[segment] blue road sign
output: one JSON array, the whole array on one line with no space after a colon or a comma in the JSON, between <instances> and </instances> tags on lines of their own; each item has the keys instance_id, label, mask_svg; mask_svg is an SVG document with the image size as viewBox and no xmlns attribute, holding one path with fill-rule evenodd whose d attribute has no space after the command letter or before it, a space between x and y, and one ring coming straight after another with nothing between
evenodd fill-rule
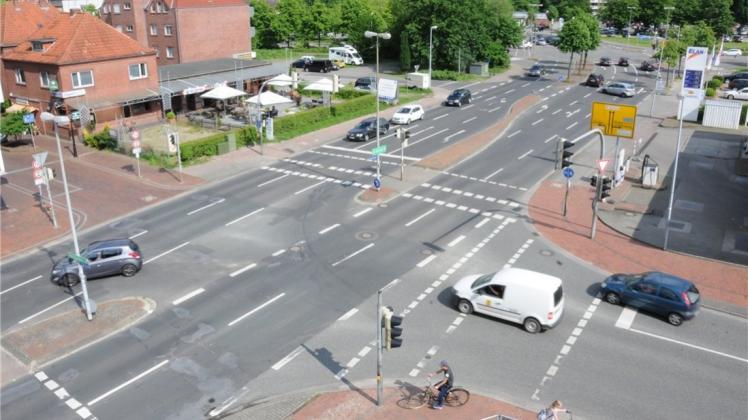
<instances>
[{"instance_id":1,"label":"blue road sign","mask_svg":"<svg viewBox=\"0 0 748 420\"><path fill-rule=\"evenodd\" d=\"M35 118L33 114L24 114L23 117L23 122L26 124L32 124L35 122Z\"/></svg>"},{"instance_id":2,"label":"blue road sign","mask_svg":"<svg viewBox=\"0 0 748 420\"><path fill-rule=\"evenodd\" d=\"M572 168L568 167L566 167L565 169L564 167L563 173L564 177L568 178L572 178L574 176L574 172Z\"/></svg>"},{"instance_id":3,"label":"blue road sign","mask_svg":"<svg viewBox=\"0 0 748 420\"><path fill-rule=\"evenodd\" d=\"M377 155L373 155L368 158L368 161L376 161L378 160L378 156Z\"/></svg>"},{"instance_id":4,"label":"blue road sign","mask_svg":"<svg viewBox=\"0 0 748 420\"><path fill-rule=\"evenodd\" d=\"M381 182L379 178L375 178L373 182L374 187L378 189L381 187Z\"/></svg>"}]
</instances>

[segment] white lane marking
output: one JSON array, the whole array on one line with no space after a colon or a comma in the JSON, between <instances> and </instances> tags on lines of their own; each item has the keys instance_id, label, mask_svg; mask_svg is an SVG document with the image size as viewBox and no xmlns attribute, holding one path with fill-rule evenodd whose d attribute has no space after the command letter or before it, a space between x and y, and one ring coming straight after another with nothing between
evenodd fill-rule
<instances>
[{"instance_id":1,"label":"white lane marking","mask_svg":"<svg viewBox=\"0 0 748 420\"><path fill-rule=\"evenodd\" d=\"M334 263L330 266L334 267L347 260L374 246L374 243L371 243L353 253Z\"/></svg>"},{"instance_id":2,"label":"white lane marking","mask_svg":"<svg viewBox=\"0 0 748 420\"><path fill-rule=\"evenodd\" d=\"M1 291L0 290L0 295L1 295L8 292L41 278L43 277L40 275L33 278L11 287L5 290Z\"/></svg>"},{"instance_id":3,"label":"white lane marking","mask_svg":"<svg viewBox=\"0 0 748 420\"><path fill-rule=\"evenodd\" d=\"M522 87L526 87L530 85L530 82L526 83L520 86Z\"/></svg>"},{"instance_id":4,"label":"white lane marking","mask_svg":"<svg viewBox=\"0 0 748 420\"><path fill-rule=\"evenodd\" d=\"M566 126L566 130L568 130L572 128L578 124L578 122L575 122L573 123L567 127Z\"/></svg>"},{"instance_id":5,"label":"white lane marking","mask_svg":"<svg viewBox=\"0 0 748 420\"><path fill-rule=\"evenodd\" d=\"M487 111L490 113L491 113L498 110L502 108L502 106L498 106L498 107L493 108Z\"/></svg>"},{"instance_id":6,"label":"white lane marking","mask_svg":"<svg viewBox=\"0 0 748 420\"><path fill-rule=\"evenodd\" d=\"M547 144L549 142L553 140L559 136L556 134L554 134L554 135L550 137L546 140L543 142Z\"/></svg>"},{"instance_id":7,"label":"white lane marking","mask_svg":"<svg viewBox=\"0 0 748 420\"><path fill-rule=\"evenodd\" d=\"M362 349L358 354L359 357L362 358L366 356L371 350L371 347L365 346L367 347L362 348Z\"/></svg>"},{"instance_id":8,"label":"white lane marking","mask_svg":"<svg viewBox=\"0 0 748 420\"><path fill-rule=\"evenodd\" d=\"M371 152L368 150L359 150L342 147L337 146L323 145L322 148L342 151L367 155L367 157L371 157ZM386 157L400 160L401 156L397 155L397 156L390 154L382 154L379 156ZM419 161L422 159L407 156L403 156L405 160L414 161ZM265 170L276 171L280 171L275 168L269 167L261 167Z\"/></svg>"},{"instance_id":9,"label":"white lane marking","mask_svg":"<svg viewBox=\"0 0 748 420\"><path fill-rule=\"evenodd\" d=\"M338 318L338 321L344 321L350 318L358 312L360 310L357 308L353 308Z\"/></svg>"},{"instance_id":10,"label":"white lane marking","mask_svg":"<svg viewBox=\"0 0 748 420\"><path fill-rule=\"evenodd\" d=\"M149 232L147 231L149 230L144 230L136 234L129 236L128 239L133 239L143 235Z\"/></svg>"},{"instance_id":11,"label":"white lane marking","mask_svg":"<svg viewBox=\"0 0 748 420\"><path fill-rule=\"evenodd\" d=\"M482 179L483 181L487 181L490 178L499 173L503 171L503 168L499 168L499 169L490 174Z\"/></svg>"},{"instance_id":12,"label":"white lane marking","mask_svg":"<svg viewBox=\"0 0 748 420\"><path fill-rule=\"evenodd\" d=\"M198 289L194 290L179 298L173 301L172 304L175 306L180 304L206 291L203 287Z\"/></svg>"},{"instance_id":13,"label":"white lane marking","mask_svg":"<svg viewBox=\"0 0 748 420\"><path fill-rule=\"evenodd\" d=\"M319 232L320 235L323 235L328 232L340 226L340 224L338 223L333 225L332 225L320 231Z\"/></svg>"},{"instance_id":14,"label":"white lane marking","mask_svg":"<svg viewBox=\"0 0 748 420\"><path fill-rule=\"evenodd\" d=\"M477 119L477 116L475 116L473 117L468 119L462 122L464 124L465 124L474 120Z\"/></svg>"},{"instance_id":15,"label":"white lane marking","mask_svg":"<svg viewBox=\"0 0 748 420\"><path fill-rule=\"evenodd\" d=\"M256 263L252 263L244 267L229 274L232 278L237 276L255 267L256 267L257 264Z\"/></svg>"},{"instance_id":16,"label":"white lane marking","mask_svg":"<svg viewBox=\"0 0 748 420\"><path fill-rule=\"evenodd\" d=\"M589 118L591 115L591 113L589 113L585 115L585 119Z\"/></svg>"},{"instance_id":17,"label":"white lane marking","mask_svg":"<svg viewBox=\"0 0 748 420\"><path fill-rule=\"evenodd\" d=\"M112 389L108 391L96 398L90 401L87 405L91 406L125 387L149 374L163 366L170 361L167 359L154 366L131 379Z\"/></svg>"},{"instance_id":18,"label":"white lane marking","mask_svg":"<svg viewBox=\"0 0 748 420\"><path fill-rule=\"evenodd\" d=\"M743 358L725 353L707 348L701 346L695 345L677 340L672 339L636 329L628 329L628 331L634 332L654 338L673 343L683 345L683 346L695 349L714 354L739 361L741 362L748 363L748 359Z\"/></svg>"},{"instance_id":19,"label":"white lane marking","mask_svg":"<svg viewBox=\"0 0 748 420\"><path fill-rule=\"evenodd\" d=\"M354 218L357 218L367 213L373 209L370 207L368 208L366 208L353 215Z\"/></svg>"},{"instance_id":20,"label":"white lane marking","mask_svg":"<svg viewBox=\"0 0 748 420\"><path fill-rule=\"evenodd\" d=\"M522 130L518 130L508 135L507 138L510 138L520 133L521 131Z\"/></svg>"},{"instance_id":21,"label":"white lane marking","mask_svg":"<svg viewBox=\"0 0 748 420\"><path fill-rule=\"evenodd\" d=\"M173 248L155 256L143 262L144 265L154 261L164 256L181 248L189 244L191 242L187 241Z\"/></svg>"},{"instance_id":22,"label":"white lane marking","mask_svg":"<svg viewBox=\"0 0 748 420\"><path fill-rule=\"evenodd\" d=\"M415 145L432 137L436 136L449 130L450 129L446 128L434 133L433 133L418 140L414 142L410 142L408 147L411 147ZM401 148L396 148L398 149L394 149L391 153L395 153L399 151L400 151ZM383 155L381 156L385 156L387 155ZM415 160L419 160L421 159L417 159Z\"/></svg>"},{"instance_id":23,"label":"white lane marking","mask_svg":"<svg viewBox=\"0 0 748 420\"><path fill-rule=\"evenodd\" d=\"M538 124L544 120L545 119L541 118L537 120L530 125L534 126Z\"/></svg>"},{"instance_id":24,"label":"white lane marking","mask_svg":"<svg viewBox=\"0 0 748 420\"><path fill-rule=\"evenodd\" d=\"M552 115L556 115L557 113L561 112L562 109L560 108L558 109L552 113Z\"/></svg>"},{"instance_id":25,"label":"white lane marking","mask_svg":"<svg viewBox=\"0 0 748 420\"><path fill-rule=\"evenodd\" d=\"M186 214L189 216L195 214L203 210L211 207L224 202L227 200L223 198L219 200L199 208L191 211Z\"/></svg>"},{"instance_id":26,"label":"white lane marking","mask_svg":"<svg viewBox=\"0 0 748 420\"><path fill-rule=\"evenodd\" d=\"M504 93L508 94L514 91L515 91L515 89L511 89L507 91Z\"/></svg>"},{"instance_id":27,"label":"white lane marking","mask_svg":"<svg viewBox=\"0 0 748 420\"><path fill-rule=\"evenodd\" d=\"M305 350L301 347L298 347L282 359L272 366L272 369L277 371L279 370L285 365L291 361Z\"/></svg>"},{"instance_id":28,"label":"white lane marking","mask_svg":"<svg viewBox=\"0 0 748 420\"><path fill-rule=\"evenodd\" d=\"M408 227L412 225L428 215L435 211L435 208L433 208L428 211L412 220L405 224L405 227Z\"/></svg>"},{"instance_id":29,"label":"white lane marking","mask_svg":"<svg viewBox=\"0 0 748 420\"><path fill-rule=\"evenodd\" d=\"M66 390L66 389L62 387L53 392L59 399L63 399L63 400L69 397L70 397L70 395Z\"/></svg>"},{"instance_id":30,"label":"white lane marking","mask_svg":"<svg viewBox=\"0 0 748 420\"><path fill-rule=\"evenodd\" d=\"M491 220L489 217L487 217L482 220L482 221L475 225L475 228L479 228L486 224L487 222Z\"/></svg>"},{"instance_id":31,"label":"white lane marking","mask_svg":"<svg viewBox=\"0 0 748 420\"><path fill-rule=\"evenodd\" d=\"M535 149L531 149L516 159L520 160L526 157L531 154L534 150Z\"/></svg>"},{"instance_id":32,"label":"white lane marking","mask_svg":"<svg viewBox=\"0 0 748 420\"><path fill-rule=\"evenodd\" d=\"M449 247L453 247L466 238L466 236L465 235L461 235L450 242L448 244Z\"/></svg>"},{"instance_id":33,"label":"white lane marking","mask_svg":"<svg viewBox=\"0 0 748 420\"><path fill-rule=\"evenodd\" d=\"M286 252L286 249L281 249L271 254L274 257L276 257Z\"/></svg>"},{"instance_id":34,"label":"white lane marking","mask_svg":"<svg viewBox=\"0 0 748 420\"><path fill-rule=\"evenodd\" d=\"M236 219L225 224L225 226L229 226L242 220L246 218L256 214L264 210L264 207L255 210L250 213L247 214Z\"/></svg>"},{"instance_id":35,"label":"white lane marking","mask_svg":"<svg viewBox=\"0 0 748 420\"><path fill-rule=\"evenodd\" d=\"M297 195L307 191L316 187L328 181L324 180L319 182L305 188L294 193L294 195Z\"/></svg>"},{"instance_id":36,"label":"white lane marking","mask_svg":"<svg viewBox=\"0 0 748 420\"><path fill-rule=\"evenodd\" d=\"M435 121L445 117L449 115L449 113L448 113L441 115L432 119L432 121Z\"/></svg>"},{"instance_id":37,"label":"white lane marking","mask_svg":"<svg viewBox=\"0 0 748 420\"><path fill-rule=\"evenodd\" d=\"M578 113L581 111L581 108L578 108L573 111L569 112L567 112L567 116L565 117L569 118Z\"/></svg>"},{"instance_id":38,"label":"white lane marking","mask_svg":"<svg viewBox=\"0 0 748 420\"><path fill-rule=\"evenodd\" d=\"M578 104L578 100L576 100L574 101L570 103L569 102L569 106L572 106L576 104L577 102Z\"/></svg>"},{"instance_id":39,"label":"white lane marking","mask_svg":"<svg viewBox=\"0 0 748 420\"><path fill-rule=\"evenodd\" d=\"M470 104L468 105L461 108L461 109L466 110L464 109L468 109L474 106L474 104Z\"/></svg>"},{"instance_id":40,"label":"white lane marking","mask_svg":"<svg viewBox=\"0 0 748 420\"><path fill-rule=\"evenodd\" d=\"M259 188L289 176L289 174L285 174L278 177L274 178L270 180L257 185L257 188Z\"/></svg>"},{"instance_id":41,"label":"white lane marking","mask_svg":"<svg viewBox=\"0 0 748 420\"><path fill-rule=\"evenodd\" d=\"M76 297L81 295L82 291L78 293L61 301L50 306L30 316L19 321L18 324L21 324L26 322L29 320L34 318L39 315L48 311L64 303L75 298Z\"/></svg>"},{"instance_id":42,"label":"white lane marking","mask_svg":"<svg viewBox=\"0 0 748 420\"><path fill-rule=\"evenodd\" d=\"M285 296L285 293L280 293L280 294L269 300L257 307L248 312L236 319L228 323L229 328L242 320L267 306L271 304L277 300Z\"/></svg>"},{"instance_id":43,"label":"white lane marking","mask_svg":"<svg viewBox=\"0 0 748 420\"><path fill-rule=\"evenodd\" d=\"M38 371L34 376L41 382L47 381L48 377L43 371Z\"/></svg>"},{"instance_id":44,"label":"white lane marking","mask_svg":"<svg viewBox=\"0 0 748 420\"><path fill-rule=\"evenodd\" d=\"M587 94L583 96L583 98L587 98L588 97L592 94L591 93L587 93Z\"/></svg>"},{"instance_id":45,"label":"white lane marking","mask_svg":"<svg viewBox=\"0 0 748 420\"><path fill-rule=\"evenodd\" d=\"M435 256L437 255L430 255L417 264L417 267L422 268L424 267L437 257Z\"/></svg>"},{"instance_id":46,"label":"white lane marking","mask_svg":"<svg viewBox=\"0 0 748 420\"><path fill-rule=\"evenodd\" d=\"M467 130L463 129L459 131L448 136L444 138L443 142L448 142L451 138L463 133L467 132L465 131Z\"/></svg>"}]
</instances>

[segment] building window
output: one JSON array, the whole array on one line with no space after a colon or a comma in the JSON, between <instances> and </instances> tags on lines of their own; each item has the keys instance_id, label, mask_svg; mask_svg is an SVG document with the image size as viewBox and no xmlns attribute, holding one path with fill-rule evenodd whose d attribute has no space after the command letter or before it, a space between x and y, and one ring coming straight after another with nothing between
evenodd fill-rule
<instances>
[{"instance_id":1,"label":"building window","mask_svg":"<svg viewBox=\"0 0 748 420\"><path fill-rule=\"evenodd\" d=\"M113 13L116 14L120 14L120 4L118 3L114 3L112 6Z\"/></svg>"},{"instance_id":2,"label":"building window","mask_svg":"<svg viewBox=\"0 0 748 420\"><path fill-rule=\"evenodd\" d=\"M172 36L173 34L173 32L172 25L165 25L164 28L164 35L167 36Z\"/></svg>"},{"instance_id":3,"label":"building window","mask_svg":"<svg viewBox=\"0 0 748 420\"><path fill-rule=\"evenodd\" d=\"M72 78L73 88L78 88L89 87L94 86L93 72L90 70L86 70L88 71L84 71L76 72L72 73Z\"/></svg>"},{"instance_id":4,"label":"building window","mask_svg":"<svg viewBox=\"0 0 748 420\"><path fill-rule=\"evenodd\" d=\"M156 56L156 58L159 58L160 56L160 50L159 48L155 48Z\"/></svg>"},{"instance_id":5,"label":"building window","mask_svg":"<svg viewBox=\"0 0 748 420\"><path fill-rule=\"evenodd\" d=\"M129 32L133 32L133 25L127 25L126 27L126 31Z\"/></svg>"},{"instance_id":6,"label":"building window","mask_svg":"<svg viewBox=\"0 0 748 420\"><path fill-rule=\"evenodd\" d=\"M55 86L56 84L56 76L55 74L51 74L46 71L41 71L40 74L40 84L42 88L46 88L49 89L50 87L50 82L54 82Z\"/></svg>"},{"instance_id":7,"label":"building window","mask_svg":"<svg viewBox=\"0 0 748 420\"><path fill-rule=\"evenodd\" d=\"M156 7L158 13L165 13L165 7L163 3L159 2Z\"/></svg>"},{"instance_id":8,"label":"building window","mask_svg":"<svg viewBox=\"0 0 748 420\"><path fill-rule=\"evenodd\" d=\"M166 54L167 58L174 58L174 51L173 47L166 47Z\"/></svg>"},{"instance_id":9,"label":"building window","mask_svg":"<svg viewBox=\"0 0 748 420\"><path fill-rule=\"evenodd\" d=\"M121 25L116 25L115 27L119 32L123 32L123 26Z\"/></svg>"},{"instance_id":10,"label":"building window","mask_svg":"<svg viewBox=\"0 0 748 420\"><path fill-rule=\"evenodd\" d=\"M145 63L140 63L138 64L133 64L129 65L129 76L130 80L133 80L145 78L148 76L147 71L147 67Z\"/></svg>"},{"instance_id":11,"label":"building window","mask_svg":"<svg viewBox=\"0 0 748 420\"><path fill-rule=\"evenodd\" d=\"M159 35L158 34L157 24L156 26L156 24L151 24L150 27L150 35L155 36Z\"/></svg>"},{"instance_id":12,"label":"building window","mask_svg":"<svg viewBox=\"0 0 748 420\"><path fill-rule=\"evenodd\" d=\"M104 14L109 14L109 5L105 4L102 6L102 10Z\"/></svg>"},{"instance_id":13,"label":"building window","mask_svg":"<svg viewBox=\"0 0 748 420\"><path fill-rule=\"evenodd\" d=\"M24 70L20 68L16 68L15 75L16 83L18 84L25 85L26 83L25 74Z\"/></svg>"},{"instance_id":14,"label":"building window","mask_svg":"<svg viewBox=\"0 0 748 420\"><path fill-rule=\"evenodd\" d=\"M150 10L151 13L155 13L156 12L156 8L155 3L151 3Z\"/></svg>"},{"instance_id":15,"label":"building window","mask_svg":"<svg viewBox=\"0 0 748 420\"><path fill-rule=\"evenodd\" d=\"M131 10L131 3L129 2L124 2L123 5L123 9L126 10Z\"/></svg>"}]
</instances>

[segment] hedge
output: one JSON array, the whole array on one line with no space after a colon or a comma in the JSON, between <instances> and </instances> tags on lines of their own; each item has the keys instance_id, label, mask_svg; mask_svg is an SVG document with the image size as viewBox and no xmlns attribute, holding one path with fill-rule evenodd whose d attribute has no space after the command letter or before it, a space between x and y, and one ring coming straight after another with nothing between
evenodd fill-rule
<instances>
[{"instance_id":1,"label":"hedge","mask_svg":"<svg viewBox=\"0 0 748 420\"><path fill-rule=\"evenodd\" d=\"M205 156L213 156L218 154L219 150L218 145L227 141L227 133L218 133L200 139L184 143L180 143L180 152L182 162L188 162L194 159ZM257 134L255 126L249 126L231 131L236 135L236 140L237 146L245 146L253 144L257 139Z\"/></svg>"},{"instance_id":2,"label":"hedge","mask_svg":"<svg viewBox=\"0 0 748 420\"><path fill-rule=\"evenodd\" d=\"M274 121L274 132L279 133L289 130L294 130L301 127L321 122L338 115L342 115L350 113L356 113L373 108L375 104L375 97L368 94L367 95L349 100L344 103L328 107L324 106L318 107L291 115L284 116L279 118Z\"/></svg>"},{"instance_id":3,"label":"hedge","mask_svg":"<svg viewBox=\"0 0 748 420\"><path fill-rule=\"evenodd\" d=\"M708 82L707 87L708 88L716 89L720 87L722 85L722 81L714 78Z\"/></svg>"},{"instance_id":4,"label":"hedge","mask_svg":"<svg viewBox=\"0 0 748 420\"><path fill-rule=\"evenodd\" d=\"M709 97L715 97L716 95L716 89L713 87L708 87L706 90L706 96Z\"/></svg>"}]
</instances>

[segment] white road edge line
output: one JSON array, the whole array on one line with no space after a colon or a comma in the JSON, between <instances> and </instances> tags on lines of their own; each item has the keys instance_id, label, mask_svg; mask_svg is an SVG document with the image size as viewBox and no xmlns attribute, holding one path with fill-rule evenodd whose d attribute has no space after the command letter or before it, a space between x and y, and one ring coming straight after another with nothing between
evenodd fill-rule
<instances>
[{"instance_id":1,"label":"white road edge line","mask_svg":"<svg viewBox=\"0 0 748 420\"><path fill-rule=\"evenodd\" d=\"M172 304L175 306L180 304L206 291L205 290L204 288L199 288L173 301Z\"/></svg>"},{"instance_id":2,"label":"white road edge line","mask_svg":"<svg viewBox=\"0 0 748 420\"><path fill-rule=\"evenodd\" d=\"M149 232L147 231L149 230L144 230L136 234L129 236L128 240L129 239L133 239L143 235Z\"/></svg>"},{"instance_id":3,"label":"white road edge line","mask_svg":"<svg viewBox=\"0 0 748 420\"><path fill-rule=\"evenodd\" d=\"M264 210L264 207L252 211L252 212L231 221L225 224L225 226L229 226L244 219L260 212Z\"/></svg>"},{"instance_id":4,"label":"white road edge line","mask_svg":"<svg viewBox=\"0 0 748 420\"><path fill-rule=\"evenodd\" d=\"M61 301L46 308L30 316L19 321L18 324L21 324L43 313L68 301L73 299L78 296L79 296L83 293L82 291L78 293Z\"/></svg>"},{"instance_id":5,"label":"white road edge line","mask_svg":"<svg viewBox=\"0 0 748 420\"><path fill-rule=\"evenodd\" d=\"M186 214L189 216L195 214L203 210L211 207L224 202L227 200L223 198L219 200L199 208L191 211Z\"/></svg>"},{"instance_id":6,"label":"white road edge line","mask_svg":"<svg viewBox=\"0 0 748 420\"><path fill-rule=\"evenodd\" d=\"M277 371L279 370L285 365L291 361L305 350L303 349L305 348L299 347L298 348L294 350L282 359L272 366L272 369Z\"/></svg>"},{"instance_id":7,"label":"white road edge line","mask_svg":"<svg viewBox=\"0 0 748 420\"><path fill-rule=\"evenodd\" d=\"M155 256L143 262L144 265L164 256L172 252L189 244L191 242L187 241L173 248Z\"/></svg>"},{"instance_id":8,"label":"white road edge line","mask_svg":"<svg viewBox=\"0 0 748 420\"><path fill-rule=\"evenodd\" d=\"M262 309L268 305L285 296L285 293L281 293L273 298L267 301L261 305L248 312L236 319L228 323L229 328L230 327L256 312Z\"/></svg>"},{"instance_id":9,"label":"white road edge line","mask_svg":"<svg viewBox=\"0 0 748 420\"><path fill-rule=\"evenodd\" d=\"M255 267L256 267L257 264L256 263L252 263L244 267L229 274L230 277L235 277Z\"/></svg>"},{"instance_id":10,"label":"white road edge line","mask_svg":"<svg viewBox=\"0 0 748 420\"><path fill-rule=\"evenodd\" d=\"M366 246L353 253L334 263L330 266L334 267L343 262L355 256L369 248L374 246L374 243L371 243Z\"/></svg>"},{"instance_id":11,"label":"white road edge line","mask_svg":"<svg viewBox=\"0 0 748 420\"><path fill-rule=\"evenodd\" d=\"M344 321L350 318L358 312L360 310L357 308L353 308L338 318L338 321Z\"/></svg>"},{"instance_id":12,"label":"white road edge line","mask_svg":"<svg viewBox=\"0 0 748 420\"><path fill-rule=\"evenodd\" d=\"M88 406L92 406L101 400L120 390L125 387L158 369L169 362L169 359L163 361L133 378L110 390L96 398L92 400L87 403Z\"/></svg>"},{"instance_id":13,"label":"white road edge line","mask_svg":"<svg viewBox=\"0 0 748 420\"><path fill-rule=\"evenodd\" d=\"M714 350L699 346L657 335L643 331L635 329L627 329L630 331L662 340L678 344L695 349L700 350L728 358L743 362L748 364L748 359L746 359L736 356Z\"/></svg>"},{"instance_id":14,"label":"white road edge line","mask_svg":"<svg viewBox=\"0 0 748 420\"><path fill-rule=\"evenodd\" d=\"M432 209L410 221L403 226L408 227L412 225L420 220L430 214L436 210L436 208L432 208Z\"/></svg>"},{"instance_id":15,"label":"white road edge line","mask_svg":"<svg viewBox=\"0 0 748 420\"><path fill-rule=\"evenodd\" d=\"M40 275L33 278L23 282L19 284L2 291L0 291L0 295L13 290L17 288L39 279L43 277Z\"/></svg>"}]
</instances>

